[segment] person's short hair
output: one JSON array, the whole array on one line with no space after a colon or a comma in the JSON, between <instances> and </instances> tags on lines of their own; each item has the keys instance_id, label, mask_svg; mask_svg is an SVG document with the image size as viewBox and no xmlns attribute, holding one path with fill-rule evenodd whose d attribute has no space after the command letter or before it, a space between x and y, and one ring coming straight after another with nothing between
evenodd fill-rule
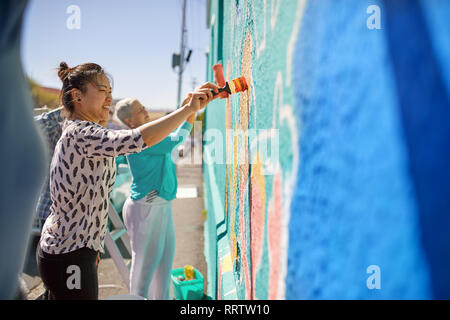
<instances>
[{"instance_id":1,"label":"person's short hair","mask_svg":"<svg viewBox=\"0 0 450 320\"><path fill-rule=\"evenodd\" d=\"M132 107L133 103L137 101L137 99L133 97L129 97L121 100L115 105L115 110L116 118L120 120L124 125L129 126L125 121L126 118L132 119L133 116L132 111Z\"/></svg>"}]
</instances>

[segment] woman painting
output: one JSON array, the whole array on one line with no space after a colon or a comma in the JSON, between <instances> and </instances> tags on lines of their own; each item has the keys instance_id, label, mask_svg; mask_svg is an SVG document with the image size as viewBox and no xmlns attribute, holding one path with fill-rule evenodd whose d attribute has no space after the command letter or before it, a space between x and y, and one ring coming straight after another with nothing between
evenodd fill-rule
<instances>
[{"instance_id":1,"label":"woman painting","mask_svg":"<svg viewBox=\"0 0 450 320\"><path fill-rule=\"evenodd\" d=\"M207 83L201 88L192 93L188 103L165 117L130 130L110 130L99 125L100 121L108 118L109 109L112 102L110 81L102 67L94 63L85 63L72 68L62 61L58 74L63 83L62 90L62 103L69 116L63 125L61 138L56 145L50 168L50 190L52 203L49 216L44 224L37 252L38 268L50 299L98 299L98 279L97 270L99 253L104 251L104 240L107 230L109 196L115 181L116 172L115 157L139 152L160 142L191 115L208 104L214 98L210 90L217 92L218 88L213 84Z\"/></svg>"}]
</instances>

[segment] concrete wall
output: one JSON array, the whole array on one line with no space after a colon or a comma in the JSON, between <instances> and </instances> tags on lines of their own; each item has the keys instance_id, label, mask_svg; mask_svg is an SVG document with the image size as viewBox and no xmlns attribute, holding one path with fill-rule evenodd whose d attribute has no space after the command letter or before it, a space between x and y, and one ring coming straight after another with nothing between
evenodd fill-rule
<instances>
[{"instance_id":1,"label":"concrete wall","mask_svg":"<svg viewBox=\"0 0 450 320\"><path fill-rule=\"evenodd\" d=\"M251 88L246 92L213 102L207 107L204 136L204 164L206 220L205 225L205 254L208 265L208 294L217 299L371 299L450 298L450 171L447 164L450 154L449 98L450 86L450 1L438 0L424 1L306 0L210 0L211 39L207 80L214 81L211 70L213 64L222 62L226 80L245 75Z\"/></svg>"}]
</instances>

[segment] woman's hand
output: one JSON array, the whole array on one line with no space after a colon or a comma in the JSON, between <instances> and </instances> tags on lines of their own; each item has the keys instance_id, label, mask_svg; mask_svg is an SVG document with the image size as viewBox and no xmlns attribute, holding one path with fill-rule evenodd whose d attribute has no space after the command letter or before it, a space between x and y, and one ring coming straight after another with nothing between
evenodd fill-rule
<instances>
[{"instance_id":1,"label":"woman's hand","mask_svg":"<svg viewBox=\"0 0 450 320\"><path fill-rule=\"evenodd\" d=\"M219 89L220 88L216 85L210 82L207 82L202 85L196 88L195 91L201 90L204 89L208 89L212 90L217 94Z\"/></svg>"},{"instance_id":2,"label":"woman's hand","mask_svg":"<svg viewBox=\"0 0 450 320\"><path fill-rule=\"evenodd\" d=\"M193 124L194 121L196 117L196 113L192 113L187 117L186 122ZM189 103L190 99L191 101L192 93L188 93L188 95L183 101L181 105L181 106L185 106Z\"/></svg>"},{"instance_id":3,"label":"woman's hand","mask_svg":"<svg viewBox=\"0 0 450 320\"><path fill-rule=\"evenodd\" d=\"M186 106L184 105L188 104L191 99L192 93L188 93L188 95L183 101L181 105L182 106Z\"/></svg>"},{"instance_id":4,"label":"woman's hand","mask_svg":"<svg viewBox=\"0 0 450 320\"><path fill-rule=\"evenodd\" d=\"M184 105L185 100L182 107L163 117L157 120L152 121L142 125L138 128L147 147L150 147L160 142L183 123L190 115L194 114L194 120L195 118L195 113L206 106L209 102L219 96L217 95L213 96L212 91L218 93L218 87L211 83L206 83L188 95L189 101Z\"/></svg>"},{"instance_id":5,"label":"woman's hand","mask_svg":"<svg viewBox=\"0 0 450 320\"><path fill-rule=\"evenodd\" d=\"M187 104L187 106L191 112L197 112L198 110L203 109L206 105L217 97L217 95L213 95L211 91L212 89L216 93L218 93L218 87L212 83L208 82L197 88L194 92L190 93L190 100Z\"/></svg>"}]
</instances>

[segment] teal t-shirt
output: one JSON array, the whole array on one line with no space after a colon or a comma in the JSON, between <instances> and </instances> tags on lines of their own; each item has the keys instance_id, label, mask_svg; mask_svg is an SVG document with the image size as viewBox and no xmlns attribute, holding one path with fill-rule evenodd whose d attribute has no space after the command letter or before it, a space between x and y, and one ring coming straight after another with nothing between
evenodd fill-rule
<instances>
[{"instance_id":1,"label":"teal t-shirt","mask_svg":"<svg viewBox=\"0 0 450 320\"><path fill-rule=\"evenodd\" d=\"M161 198L167 200L171 200L175 199L177 191L177 184L176 167L172 158L172 150L186 139L192 129L192 124L185 122L178 128L162 141L155 145L145 149L139 153L127 155L127 158L132 176L132 183L130 189L130 197L134 200L138 200L144 197L151 191L156 190Z\"/></svg>"}]
</instances>

